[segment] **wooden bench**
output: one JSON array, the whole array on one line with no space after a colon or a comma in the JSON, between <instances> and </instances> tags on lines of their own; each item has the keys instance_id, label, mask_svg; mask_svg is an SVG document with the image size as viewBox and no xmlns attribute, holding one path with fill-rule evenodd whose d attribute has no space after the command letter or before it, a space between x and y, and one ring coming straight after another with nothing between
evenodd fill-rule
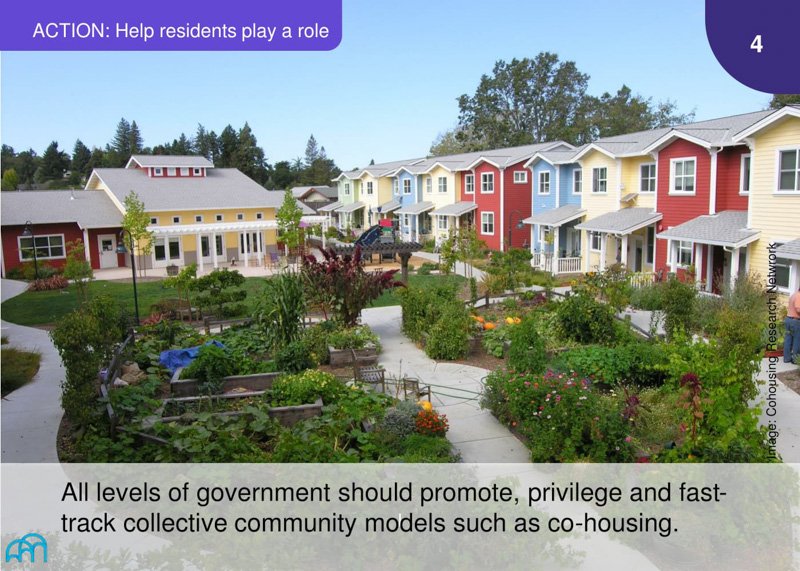
<instances>
[{"instance_id":1,"label":"wooden bench","mask_svg":"<svg viewBox=\"0 0 800 571\"><path fill-rule=\"evenodd\" d=\"M431 387L426 385L421 385L420 380L413 378L403 378L402 383L404 395L407 401L409 398L409 392L415 400L419 400L426 396L428 402L431 402Z\"/></svg>"},{"instance_id":2,"label":"wooden bench","mask_svg":"<svg viewBox=\"0 0 800 571\"><path fill-rule=\"evenodd\" d=\"M359 367L358 365L354 365L354 378L356 382L361 382L371 386L375 390L379 385L381 394L386 392L385 377L385 369L378 367Z\"/></svg>"}]
</instances>

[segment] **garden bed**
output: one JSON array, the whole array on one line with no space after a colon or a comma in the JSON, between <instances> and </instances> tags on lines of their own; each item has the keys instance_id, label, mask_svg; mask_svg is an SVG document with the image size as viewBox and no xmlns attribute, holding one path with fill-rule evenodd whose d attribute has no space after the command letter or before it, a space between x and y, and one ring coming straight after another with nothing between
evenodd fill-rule
<instances>
[{"instance_id":1,"label":"garden bed","mask_svg":"<svg viewBox=\"0 0 800 571\"><path fill-rule=\"evenodd\" d=\"M214 409L213 416L235 416L243 414L242 409L256 400L261 400L266 391L253 391L234 394L228 394L209 396L173 398L164 400L163 408L165 415L160 418L159 422L178 422L186 418L182 415L192 413L203 412L206 406ZM272 407L267 410L269 416L277 420L282 426L291 427L298 422L322 415L323 399L317 399L314 403L291 406Z\"/></svg>"},{"instance_id":2,"label":"garden bed","mask_svg":"<svg viewBox=\"0 0 800 571\"><path fill-rule=\"evenodd\" d=\"M376 362L379 350L373 343L361 349L339 349L332 347L328 347L329 357L329 364L333 367L339 367L351 365L356 361L361 362L365 362L373 358Z\"/></svg>"},{"instance_id":3,"label":"garden bed","mask_svg":"<svg viewBox=\"0 0 800 571\"><path fill-rule=\"evenodd\" d=\"M236 375L224 377L221 390L222 393L227 393L235 389L242 388L251 391L264 391L272 388L273 381L283 373L275 372L271 373L260 373L245 375ZM200 381L196 379L179 379L184 368L177 368L170 381L171 394L177 397L192 397L199 396L199 390Z\"/></svg>"}]
</instances>

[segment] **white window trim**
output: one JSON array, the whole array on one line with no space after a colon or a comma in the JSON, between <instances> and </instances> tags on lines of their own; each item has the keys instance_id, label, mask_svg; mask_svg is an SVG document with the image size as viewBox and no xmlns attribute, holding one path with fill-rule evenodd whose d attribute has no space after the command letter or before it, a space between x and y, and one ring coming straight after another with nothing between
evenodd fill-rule
<instances>
[{"instance_id":1,"label":"white window trim","mask_svg":"<svg viewBox=\"0 0 800 571\"><path fill-rule=\"evenodd\" d=\"M175 224L180 224L181 222L181 217L179 216L173 216L172 219L172 223Z\"/></svg>"},{"instance_id":2,"label":"white window trim","mask_svg":"<svg viewBox=\"0 0 800 571\"><path fill-rule=\"evenodd\" d=\"M372 195L374 191L373 181L367 181L366 184L366 194L368 195Z\"/></svg>"},{"instance_id":3,"label":"white window trim","mask_svg":"<svg viewBox=\"0 0 800 571\"><path fill-rule=\"evenodd\" d=\"M150 220L150 224L153 225L157 226L158 224L158 217L151 217Z\"/></svg>"},{"instance_id":4,"label":"white window trim","mask_svg":"<svg viewBox=\"0 0 800 571\"><path fill-rule=\"evenodd\" d=\"M800 194L800 147L784 147L776 149L775 186L774 194L781 195L795 195ZM781 163L781 152L794 151L798 154L796 168L795 190L784 190L780 189L780 177L781 171L780 167ZM752 171L752 162L751 164L751 173Z\"/></svg>"},{"instance_id":5,"label":"white window trim","mask_svg":"<svg viewBox=\"0 0 800 571\"><path fill-rule=\"evenodd\" d=\"M608 178L608 167L593 167L592 170L591 193L594 195L601 195L608 194L608 189L609 185ZM601 170L605 170L605 178L603 179L605 182L605 191L600 191L595 189L595 179L594 175L595 171L599 171ZM599 173L598 176L598 188L600 184Z\"/></svg>"},{"instance_id":6,"label":"white window trim","mask_svg":"<svg viewBox=\"0 0 800 571\"><path fill-rule=\"evenodd\" d=\"M44 237L48 238L48 249L50 251L49 238L54 237L60 237L62 242L61 246L64 255L60 256L39 256L37 253L36 260L45 260L66 259L66 242L64 234L35 234L31 237L34 250L36 248L35 243L35 239ZM21 246L21 240L28 237L23 236L17 236L18 246L18 251L20 262L31 262L34 260L33 256L27 259L22 256L23 249Z\"/></svg>"},{"instance_id":7,"label":"white window trim","mask_svg":"<svg viewBox=\"0 0 800 571\"><path fill-rule=\"evenodd\" d=\"M437 187L438 193L442 194L446 194L448 192L447 183L447 177L443 176L439 176L437 182Z\"/></svg>"},{"instance_id":8,"label":"white window trim","mask_svg":"<svg viewBox=\"0 0 800 571\"><path fill-rule=\"evenodd\" d=\"M581 195L583 186L583 168L573 169L572 186L572 194L577 195ZM577 181L575 175L576 173L580 173L581 181L581 190L576 192L576 183Z\"/></svg>"},{"instance_id":9,"label":"white window trim","mask_svg":"<svg viewBox=\"0 0 800 571\"><path fill-rule=\"evenodd\" d=\"M481 212L481 234L486 235L493 236L495 233L495 219L494 212ZM484 221L484 217L489 217L487 216L491 216L491 223L492 231L488 232L484 231L484 225L489 223Z\"/></svg>"},{"instance_id":10,"label":"white window trim","mask_svg":"<svg viewBox=\"0 0 800 571\"><path fill-rule=\"evenodd\" d=\"M739 194L745 196L749 195L749 191L752 186L752 156L749 152L745 154L741 155L740 162L740 183ZM749 175L747 182L748 184L748 189L746 190L744 189L745 177L744 178L745 170L745 162L748 158L750 162Z\"/></svg>"},{"instance_id":11,"label":"white window trim","mask_svg":"<svg viewBox=\"0 0 800 571\"><path fill-rule=\"evenodd\" d=\"M407 178L406 178L401 182L403 182L402 186L403 190L402 191L403 195L410 195L412 194L411 185L411 179Z\"/></svg>"},{"instance_id":12,"label":"white window trim","mask_svg":"<svg viewBox=\"0 0 800 571\"><path fill-rule=\"evenodd\" d=\"M180 176L189 176L190 172L189 168L187 167L181 167L180 170Z\"/></svg>"},{"instance_id":13,"label":"white window trim","mask_svg":"<svg viewBox=\"0 0 800 571\"><path fill-rule=\"evenodd\" d=\"M183 245L183 241L180 236L175 236L164 235L160 236L156 236L153 241L153 246L151 255L152 259L153 267L164 267L173 264L177 261L180 261L180 265L183 265L184 256ZM165 252L166 256L164 260L156 260L155 243L158 239L163 239L164 241ZM179 257L174 259L169 256L169 240L177 240L179 248Z\"/></svg>"},{"instance_id":14,"label":"white window trim","mask_svg":"<svg viewBox=\"0 0 800 571\"><path fill-rule=\"evenodd\" d=\"M480 194L494 194L494 172L482 172L481 175L481 187ZM491 182L491 190L484 190L484 176L490 177L486 180Z\"/></svg>"},{"instance_id":15,"label":"white window trim","mask_svg":"<svg viewBox=\"0 0 800 571\"><path fill-rule=\"evenodd\" d=\"M448 217L446 216L438 216L437 227L440 230L448 230Z\"/></svg>"},{"instance_id":16,"label":"white window trim","mask_svg":"<svg viewBox=\"0 0 800 571\"><path fill-rule=\"evenodd\" d=\"M263 220L263 212L257 212L256 215L256 220Z\"/></svg>"},{"instance_id":17,"label":"white window trim","mask_svg":"<svg viewBox=\"0 0 800 571\"><path fill-rule=\"evenodd\" d=\"M195 167L194 169L193 167L193 175L196 176L201 176L202 174L202 169L200 168Z\"/></svg>"},{"instance_id":18,"label":"white window trim","mask_svg":"<svg viewBox=\"0 0 800 571\"><path fill-rule=\"evenodd\" d=\"M163 176L163 169L160 167L154 167L153 170L153 176Z\"/></svg>"},{"instance_id":19,"label":"white window trim","mask_svg":"<svg viewBox=\"0 0 800 571\"><path fill-rule=\"evenodd\" d=\"M219 214L215 214L215 220L216 222L220 222L224 221L224 216L225 215L217 213Z\"/></svg>"},{"instance_id":20,"label":"white window trim","mask_svg":"<svg viewBox=\"0 0 800 571\"><path fill-rule=\"evenodd\" d=\"M657 163L653 162L649 162L647 163L641 163L639 166L639 192L650 195L655 195L657 191ZM653 181L653 186L652 190L647 191L643 190L642 185L644 179L642 171L644 167L652 167L654 174L652 179Z\"/></svg>"},{"instance_id":21,"label":"white window trim","mask_svg":"<svg viewBox=\"0 0 800 571\"><path fill-rule=\"evenodd\" d=\"M176 176L177 172L176 168L174 167L168 167L167 170L167 176Z\"/></svg>"},{"instance_id":22,"label":"white window trim","mask_svg":"<svg viewBox=\"0 0 800 571\"><path fill-rule=\"evenodd\" d=\"M406 227L410 228L411 227L411 223L410 214L403 214L403 226Z\"/></svg>"},{"instance_id":23,"label":"white window trim","mask_svg":"<svg viewBox=\"0 0 800 571\"><path fill-rule=\"evenodd\" d=\"M433 191L432 190L432 177L427 175L426 180L426 193L430 195Z\"/></svg>"},{"instance_id":24,"label":"white window trim","mask_svg":"<svg viewBox=\"0 0 800 571\"><path fill-rule=\"evenodd\" d=\"M538 178L538 184L537 193L540 195L550 195L551 174L549 170L539 171ZM545 192L542 190L544 186L543 179L546 174L547 182L546 180L547 191Z\"/></svg>"},{"instance_id":25,"label":"white window trim","mask_svg":"<svg viewBox=\"0 0 800 571\"><path fill-rule=\"evenodd\" d=\"M602 241L603 237L602 233L596 232L589 232L589 250L592 252L602 252ZM599 237L600 242L597 248L594 247L593 244L594 237Z\"/></svg>"},{"instance_id":26,"label":"white window trim","mask_svg":"<svg viewBox=\"0 0 800 571\"><path fill-rule=\"evenodd\" d=\"M466 174L464 180L464 187L465 185L464 194L474 194L475 190L475 178L474 174Z\"/></svg>"},{"instance_id":27,"label":"white window trim","mask_svg":"<svg viewBox=\"0 0 800 571\"><path fill-rule=\"evenodd\" d=\"M776 283L777 289L780 292L786 294L790 294L796 291L793 287L794 280L793 279L794 265L791 259L783 258L778 258L789 262L788 286L784 287ZM778 239L773 241L777 247L781 246L787 242L791 241L791 237L786 239Z\"/></svg>"},{"instance_id":28,"label":"white window trim","mask_svg":"<svg viewBox=\"0 0 800 571\"><path fill-rule=\"evenodd\" d=\"M237 213L236 216L237 221L243 221L245 220L245 216L244 213Z\"/></svg>"},{"instance_id":29,"label":"white window trim","mask_svg":"<svg viewBox=\"0 0 800 571\"><path fill-rule=\"evenodd\" d=\"M697 163L697 158L695 155L690 157L678 157L670 159L670 171L668 195L679 196L695 196L697 191L698 174ZM679 162L687 162L691 160L694 164L694 190L690 192L684 191L679 191L675 190L675 176L676 164Z\"/></svg>"},{"instance_id":30,"label":"white window trim","mask_svg":"<svg viewBox=\"0 0 800 571\"><path fill-rule=\"evenodd\" d=\"M350 195L350 191L351 191L350 187L350 183L345 183L344 186L344 194L346 195Z\"/></svg>"},{"instance_id":31,"label":"white window trim","mask_svg":"<svg viewBox=\"0 0 800 571\"><path fill-rule=\"evenodd\" d=\"M520 171L513 171L513 184L526 184L528 181L528 173L524 169Z\"/></svg>"},{"instance_id":32,"label":"white window trim","mask_svg":"<svg viewBox=\"0 0 800 571\"><path fill-rule=\"evenodd\" d=\"M395 177L393 180L393 194L398 195L400 194L399 185L399 180Z\"/></svg>"},{"instance_id":33,"label":"white window trim","mask_svg":"<svg viewBox=\"0 0 800 571\"><path fill-rule=\"evenodd\" d=\"M686 269L694 264L695 258L695 252L694 243L689 241L675 240L675 263L676 267L682 269ZM681 251L686 249L683 244L689 244L688 248L690 253L690 260L689 264L681 264Z\"/></svg>"},{"instance_id":34,"label":"white window trim","mask_svg":"<svg viewBox=\"0 0 800 571\"><path fill-rule=\"evenodd\" d=\"M195 223L202 223L203 221L203 215L195 215Z\"/></svg>"}]
</instances>

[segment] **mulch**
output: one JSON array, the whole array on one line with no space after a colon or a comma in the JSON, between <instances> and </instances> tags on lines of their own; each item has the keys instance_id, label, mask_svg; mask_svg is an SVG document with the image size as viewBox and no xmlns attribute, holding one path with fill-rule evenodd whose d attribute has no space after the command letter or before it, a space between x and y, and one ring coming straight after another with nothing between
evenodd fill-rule
<instances>
[{"instance_id":1,"label":"mulch","mask_svg":"<svg viewBox=\"0 0 800 571\"><path fill-rule=\"evenodd\" d=\"M777 377L781 382L796 393L800 394L800 369L795 369L783 372L778 374Z\"/></svg>"}]
</instances>

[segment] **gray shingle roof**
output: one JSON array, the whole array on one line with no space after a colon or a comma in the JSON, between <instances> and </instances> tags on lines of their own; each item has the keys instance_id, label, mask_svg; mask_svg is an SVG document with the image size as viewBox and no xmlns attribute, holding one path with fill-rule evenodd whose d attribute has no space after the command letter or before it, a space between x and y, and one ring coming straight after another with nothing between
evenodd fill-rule
<instances>
[{"instance_id":1,"label":"gray shingle roof","mask_svg":"<svg viewBox=\"0 0 800 571\"><path fill-rule=\"evenodd\" d=\"M296 199L301 199L314 191L328 198L337 198L338 188L327 186L300 186L298 187L294 187L290 190Z\"/></svg>"},{"instance_id":2,"label":"gray shingle roof","mask_svg":"<svg viewBox=\"0 0 800 571\"><path fill-rule=\"evenodd\" d=\"M341 213L351 213L361 209L365 207L364 203L360 201L350 203L342 206L336 209L336 212Z\"/></svg>"},{"instance_id":3,"label":"gray shingle roof","mask_svg":"<svg viewBox=\"0 0 800 571\"><path fill-rule=\"evenodd\" d=\"M747 211L723 211L713 215L706 215L695 218L684 223L659 233L658 238L679 240L734 247L739 247L755 240L760 235L760 231L747 228Z\"/></svg>"},{"instance_id":4,"label":"gray shingle roof","mask_svg":"<svg viewBox=\"0 0 800 571\"><path fill-rule=\"evenodd\" d=\"M132 155L131 159L143 167L184 167L207 168L214 168L214 164L204 157L200 156L176 155Z\"/></svg>"},{"instance_id":5,"label":"gray shingle roof","mask_svg":"<svg viewBox=\"0 0 800 571\"><path fill-rule=\"evenodd\" d=\"M461 201L447 205L432 212L433 215L459 217L478 208L477 204L469 201Z\"/></svg>"},{"instance_id":6,"label":"gray shingle roof","mask_svg":"<svg viewBox=\"0 0 800 571\"><path fill-rule=\"evenodd\" d=\"M401 204L399 200L393 199L384 203L379 206L379 212L386 213L391 212L399 208L400 208Z\"/></svg>"},{"instance_id":7,"label":"gray shingle roof","mask_svg":"<svg viewBox=\"0 0 800 571\"><path fill-rule=\"evenodd\" d=\"M624 235L662 219L662 214L655 211L649 208L626 208L621 210L605 214L579 224L574 228L594 232L599 232Z\"/></svg>"},{"instance_id":8,"label":"gray shingle roof","mask_svg":"<svg viewBox=\"0 0 800 571\"><path fill-rule=\"evenodd\" d=\"M319 208L318 211L321 212L332 212L336 210L342 206L342 202L340 201L336 201L332 203Z\"/></svg>"},{"instance_id":9,"label":"gray shingle roof","mask_svg":"<svg viewBox=\"0 0 800 571\"><path fill-rule=\"evenodd\" d=\"M237 169L210 169L205 177L149 177L139 169L104 169L95 169L92 177L97 176L105 183L117 199L122 202L131 190L136 192L148 211L187 209L248 208L279 208L283 199L283 191L268 191Z\"/></svg>"},{"instance_id":10,"label":"gray shingle roof","mask_svg":"<svg viewBox=\"0 0 800 571\"><path fill-rule=\"evenodd\" d=\"M399 214L412 214L417 215L428 211L434 208L434 203L430 202L420 202L407 206L403 207L396 212Z\"/></svg>"},{"instance_id":11,"label":"gray shingle roof","mask_svg":"<svg viewBox=\"0 0 800 571\"><path fill-rule=\"evenodd\" d=\"M523 220L524 224L539 224L549 226L560 226L586 214L586 210L582 209L579 205L569 204L555 209L535 214Z\"/></svg>"},{"instance_id":12,"label":"gray shingle roof","mask_svg":"<svg viewBox=\"0 0 800 571\"><path fill-rule=\"evenodd\" d=\"M776 249L776 254L780 257L797 260L800 260L800 238L791 241L783 244Z\"/></svg>"},{"instance_id":13,"label":"gray shingle roof","mask_svg":"<svg viewBox=\"0 0 800 571\"><path fill-rule=\"evenodd\" d=\"M83 229L93 228L120 227L122 214L103 190L86 191L54 190L37 191L3 192L0 216L3 226L12 225L23 225L29 220L34 224L63 223L75 222Z\"/></svg>"}]
</instances>

